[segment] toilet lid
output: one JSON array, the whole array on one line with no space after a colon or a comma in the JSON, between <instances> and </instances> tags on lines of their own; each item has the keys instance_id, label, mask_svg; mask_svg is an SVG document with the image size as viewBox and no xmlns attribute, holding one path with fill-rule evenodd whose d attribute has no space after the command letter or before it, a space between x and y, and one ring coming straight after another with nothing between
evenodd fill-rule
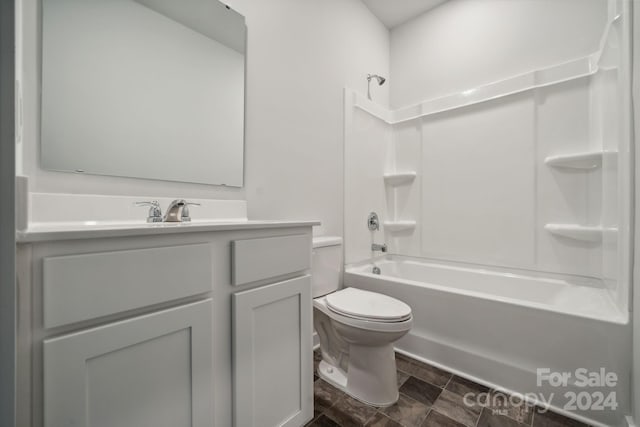
<instances>
[{"instance_id":1,"label":"toilet lid","mask_svg":"<svg viewBox=\"0 0 640 427\"><path fill-rule=\"evenodd\" d=\"M327 306L334 312L351 317L384 322L395 322L407 320L411 317L411 308L403 302L389 296L377 293L354 288L346 288L330 294L326 298Z\"/></svg>"}]
</instances>

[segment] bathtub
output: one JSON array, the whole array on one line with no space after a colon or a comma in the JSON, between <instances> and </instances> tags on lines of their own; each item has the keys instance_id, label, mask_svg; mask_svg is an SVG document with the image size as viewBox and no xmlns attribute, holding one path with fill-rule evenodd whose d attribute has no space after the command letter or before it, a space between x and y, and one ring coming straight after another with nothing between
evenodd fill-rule
<instances>
[{"instance_id":1,"label":"bathtub","mask_svg":"<svg viewBox=\"0 0 640 427\"><path fill-rule=\"evenodd\" d=\"M389 256L374 261L381 271L380 276L372 273L373 263L363 263L346 266L344 278L344 285L387 294L412 306L414 325L411 331L397 343L397 350L486 385L525 395L527 399L538 403L549 402L554 410L589 423L610 426L624 426L624 415L629 413L629 377L631 332L627 313L619 310L608 291L595 279L537 273L431 261L399 256ZM605 385L584 386L584 374L602 376L602 372L615 374L618 378ZM608 404L602 409L595 405L600 399L599 392L608 397L613 393L617 409ZM565 375L565 382L551 384L547 377L539 378L539 372ZM577 372L578 367L587 370Z\"/></svg>"}]
</instances>

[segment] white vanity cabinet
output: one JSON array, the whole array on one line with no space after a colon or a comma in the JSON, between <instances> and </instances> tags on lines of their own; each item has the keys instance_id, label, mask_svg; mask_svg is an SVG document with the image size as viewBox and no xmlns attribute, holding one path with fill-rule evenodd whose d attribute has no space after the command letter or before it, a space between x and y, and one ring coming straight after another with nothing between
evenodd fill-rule
<instances>
[{"instance_id":1,"label":"white vanity cabinet","mask_svg":"<svg viewBox=\"0 0 640 427\"><path fill-rule=\"evenodd\" d=\"M312 333L312 309L311 276L303 276L260 286L234 293L232 297L233 321L234 427L286 426L295 427L303 425L313 416L313 386ZM307 271L310 267L309 236L303 234L266 238L232 241L233 283L237 285L277 277L288 271Z\"/></svg>"},{"instance_id":2,"label":"white vanity cabinet","mask_svg":"<svg viewBox=\"0 0 640 427\"><path fill-rule=\"evenodd\" d=\"M74 426L111 427L115 426L166 427L184 426L209 427L213 425L212 342L211 299L82 331L45 340L43 345L44 365L44 426L49 427Z\"/></svg>"},{"instance_id":3,"label":"white vanity cabinet","mask_svg":"<svg viewBox=\"0 0 640 427\"><path fill-rule=\"evenodd\" d=\"M313 368L312 353L307 350L312 347L310 275L238 293L233 296L234 326L234 425L238 427L282 426L293 427L304 425L313 415Z\"/></svg>"},{"instance_id":4,"label":"white vanity cabinet","mask_svg":"<svg viewBox=\"0 0 640 427\"><path fill-rule=\"evenodd\" d=\"M19 326L18 335L18 426L30 427L102 426L107 427L197 427L302 426L312 418L312 328L310 267L312 222L293 223L187 226L137 234L135 230L91 233L22 233L18 247ZM251 261L256 254L265 262ZM257 249L267 246L268 254Z\"/></svg>"}]
</instances>

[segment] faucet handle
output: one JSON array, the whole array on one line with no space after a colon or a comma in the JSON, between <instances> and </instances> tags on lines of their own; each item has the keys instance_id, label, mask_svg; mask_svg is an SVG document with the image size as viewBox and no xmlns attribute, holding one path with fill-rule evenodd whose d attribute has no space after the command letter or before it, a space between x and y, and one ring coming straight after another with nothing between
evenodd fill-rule
<instances>
[{"instance_id":1,"label":"faucet handle","mask_svg":"<svg viewBox=\"0 0 640 427\"><path fill-rule=\"evenodd\" d=\"M376 212L371 212L368 216L367 221L367 225L369 230L372 231L378 231L379 229L379 218Z\"/></svg>"},{"instance_id":2,"label":"faucet handle","mask_svg":"<svg viewBox=\"0 0 640 427\"><path fill-rule=\"evenodd\" d=\"M157 200L151 201L140 201L133 204L138 207L143 206L149 206L149 211L147 219L148 224L149 223L162 222L162 216L160 204Z\"/></svg>"},{"instance_id":3,"label":"faucet handle","mask_svg":"<svg viewBox=\"0 0 640 427\"><path fill-rule=\"evenodd\" d=\"M182 210L181 219L182 222L190 222L191 220L189 209L188 207L189 205L194 206L201 206L201 204L200 203L190 202L185 202Z\"/></svg>"}]
</instances>

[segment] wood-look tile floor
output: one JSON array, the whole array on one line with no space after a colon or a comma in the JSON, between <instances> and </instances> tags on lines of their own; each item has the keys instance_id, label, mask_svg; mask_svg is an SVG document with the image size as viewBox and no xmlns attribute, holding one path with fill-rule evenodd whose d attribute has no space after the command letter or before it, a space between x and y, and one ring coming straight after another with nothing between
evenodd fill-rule
<instances>
[{"instance_id":1,"label":"wood-look tile floor","mask_svg":"<svg viewBox=\"0 0 640 427\"><path fill-rule=\"evenodd\" d=\"M317 350L314 354L314 418L306 427L515 427L587 427L587 425L548 411L542 412L528 405L510 405L505 395L440 369L412 359L397 353L396 358L400 396L398 402L392 406L384 408L367 405L349 396L329 384L317 376L317 367L321 358ZM490 399L493 404L464 405L463 396L472 391L477 394L488 393L496 398Z\"/></svg>"}]
</instances>

